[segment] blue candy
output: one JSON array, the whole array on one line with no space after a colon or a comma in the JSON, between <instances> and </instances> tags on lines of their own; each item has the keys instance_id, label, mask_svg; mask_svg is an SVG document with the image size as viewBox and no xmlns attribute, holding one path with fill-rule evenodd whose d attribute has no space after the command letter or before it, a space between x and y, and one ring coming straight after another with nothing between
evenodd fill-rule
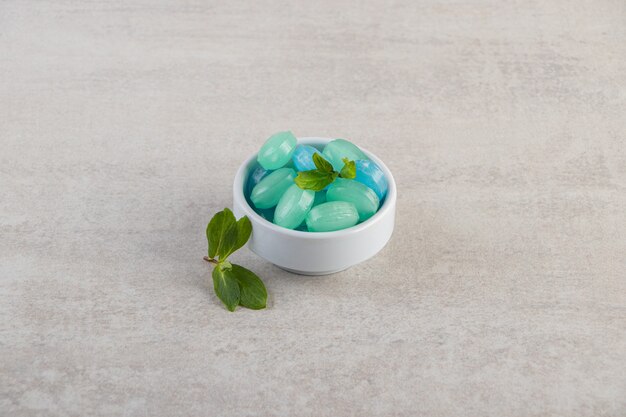
<instances>
[{"instance_id":1,"label":"blue candy","mask_svg":"<svg viewBox=\"0 0 626 417\"><path fill-rule=\"evenodd\" d=\"M321 153L319 150L311 146L305 145L298 145L295 150L292 156L292 160L297 171L306 171L316 169L312 158L315 153Z\"/></svg>"},{"instance_id":2,"label":"blue candy","mask_svg":"<svg viewBox=\"0 0 626 417\"><path fill-rule=\"evenodd\" d=\"M365 185L373 190L377 195L381 202L386 195L388 187L388 183L382 170L371 160L356 160L356 176L355 180Z\"/></svg>"},{"instance_id":3,"label":"blue candy","mask_svg":"<svg viewBox=\"0 0 626 417\"><path fill-rule=\"evenodd\" d=\"M265 177L273 171L265 169L259 165L255 165L257 166L250 172L248 179L247 191L248 195L256 185Z\"/></svg>"}]
</instances>

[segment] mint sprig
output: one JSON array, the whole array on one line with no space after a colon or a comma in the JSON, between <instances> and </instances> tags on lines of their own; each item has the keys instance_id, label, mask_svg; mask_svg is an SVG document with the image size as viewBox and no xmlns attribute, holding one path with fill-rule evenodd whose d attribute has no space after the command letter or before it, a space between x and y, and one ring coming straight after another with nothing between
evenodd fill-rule
<instances>
[{"instance_id":1,"label":"mint sprig","mask_svg":"<svg viewBox=\"0 0 626 417\"><path fill-rule=\"evenodd\" d=\"M298 172L295 182L301 189L317 191L321 191L334 181L338 177L353 179L356 175L356 166L354 161L351 161L347 158L343 158L344 166L340 172L335 171L332 165L318 153L314 153L312 159L316 167L316 169Z\"/></svg>"},{"instance_id":2,"label":"mint sprig","mask_svg":"<svg viewBox=\"0 0 626 417\"><path fill-rule=\"evenodd\" d=\"M347 158L341 158L344 163L344 165L342 169L341 168L340 176L343 178L350 179L354 179L356 176L356 166L355 161L351 161Z\"/></svg>"},{"instance_id":3,"label":"mint sprig","mask_svg":"<svg viewBox=\"0 0 626 417\"><path fill-rule=\"evenodd\" d=\"M252 226L249 219L245 216L237 220L231 210L226 207L223 211L216 213L207 225L206 234L208 242L208 255L205 260L215 265L212 274L215 294L222 301L229 311L234 311L238 305L252 309L262 309L266 307L267 291L261 279L253 272L239 265L230 263L227 258L247 242L252 232Z\"/></svg>"},{"instance_id":4,"label":"mint sprig","mask_svg":"<svg viewBox=\"0 0 626 417\"><path fill-rule=\"evenodd\" d=\"M317 152L313 154L312 159L317 169L324 172L333 172L333 167L331 163L329 162L318 153Z\"/></svg>"},{"instance_id":5,"label":"mint sprig","mask_svg":"<svg viewBox=\"0 0 626 417\"><path fill-rule=\"evenodd\" d=\"M320 170L311 170L309 171L305 171L299 172L295 179L295 183L302 189L307 190L321 191L322 190L336 179L338 175L338 173L334 171L329 173L323 172L318 171Z\"/></svg>"}]
</instances>

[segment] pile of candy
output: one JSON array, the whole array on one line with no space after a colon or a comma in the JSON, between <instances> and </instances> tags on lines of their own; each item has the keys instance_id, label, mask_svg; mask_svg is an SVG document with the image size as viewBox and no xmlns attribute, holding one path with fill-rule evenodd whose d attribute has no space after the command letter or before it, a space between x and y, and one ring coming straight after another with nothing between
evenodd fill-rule
<instances>
[{"instance_id":1,"label":"pile of candy","mask_svg":"<svg viewBox=\"0 0 626 417\"><path fill-rule=\"evenodd\" d=\"M267 220L285 228L311 232L325 232L346 229L366 220L375 214L381 205L387 192L388 184L383 171L355 145L343 139L336 139L330 142L322 149L307 145L298 145L296 137L290 132L281 132L271 136L260 149L257 159L258 164L250 170L245 193L248 201L258 214ZM295 182L298 172L316 170L313 156L316 152L332 165L335 180L322 190L303 189ZM353 179L337 177L347 160L355 162L356 174Z\"/></svg>"}]
</instances>

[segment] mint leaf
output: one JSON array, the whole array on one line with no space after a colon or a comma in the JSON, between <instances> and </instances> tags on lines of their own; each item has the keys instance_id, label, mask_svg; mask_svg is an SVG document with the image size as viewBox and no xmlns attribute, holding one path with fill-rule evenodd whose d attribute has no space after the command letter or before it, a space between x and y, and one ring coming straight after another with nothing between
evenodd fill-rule
<instances>
[{"instance_id":1,"label":"mint leaf","mask_svg":"<svg viewBox=\"0 0 626 417\"><path fill-rule=\"evenodd\" d=\"M318 170L311 170L309 171L304 171L298 172L295 182L301 189L319 191L323 190L326 186L333 182L337 177L338 173L334 171L328 172L321 172Z\"/></svg>"},{"instance_id":2,"label":"mint leaf","mask_svg":"<svg viewBox=\"0 0 626 417\"><path fill-rule=\"evenodd\" d=\"M220 256L224 253L224 242L226 234L230 234L229 240L233 239L233 233L236 240L236 221L232 211L226 208L222 211L215 214L207 226L206 233L209 245L209 251L208 249L209 258L214 258ZM235 232L231 231L233 227L235 227Z\"/></svg>"},{"instance_id":3,"label":"mint leaf","mask_svg":"<svg viewBox=\"0 0 626 417\"><path fill-rule=\"evenodd\" d=\"M351 161L347 158L342 158L343 163L344 161L344 165L341 170L340 175L342 178L353 179L356 177L356 166L355 161Z\"/></svg>"},{"instance_id":4,"label":"mint leaf","mask_svg":"<svg viewBox=\"0 0 626 417\"><path fill-rule=\"evenodd\" d=\"M356 177L356 166L355 162L343 157L344 165L340 173L334 170L332 165L318 153L314 153L312 159L317 169L299 172L294 182L302 189L308 190L321 191L334 181L339 176L346 178L352 179Z\"/></svg>"},{"instance_id":5,"label":"mint leaf","mask_svg":"<svg viewBox=\"0 0 626 417\"><path fill-rule=\"evenodd\" d=\"M228 256L236 250L236 246L238 242L238 227L235 221L228 229L223 236L219 247L219 251L218 255L221 262L226 260Z\"/></svg>"},{"instance_id":6,"label":"mint leaf","mask_svg":"<svg viewBox=\"0 0 626 417\"><path fill-rule=\"evenodd\" d=\"M217 256L219 256L220 261L224 261L230 255L243 246L248 240L251 234L252 226L246 215L237 221L229 225L227 230L222 234L218 247ZM234 215L232 217L234 220Z\"/></svg>"},{"instance_id":7,"label":"mint leaf","mask_svg":"<svg viewBox=\"0 0 626 417\"><path fill-rule=\"evenodd\" d=\"M234 311L240 301L240 289L238 281L232 277L231 273L232 269L222 269L220 264L213 269L212 275L215 293L219 299L223 302L229 311Z\"/></svg>"},{"instance_id":8,"label":"mint leaf","mask_svg":"<svg viewBox=\"0 0 626 417\"><path fill-rule=\"evenodd\" d=\"M332 164L325 159L317 152L313 154L312 159L314 163L318 170L324 172L329 173L333 172L333 168Z\"/></svg>"},{"instance_id":9,"label":"mint leaf","mask_svg":"<svg viewBox=\"0 0 626 417\"><path fill-rule=\"evenodd\" d=\"M222 301L229 311L234 311L238 305L253 309L261 309L266 307L267 292L263 283L257 275L242 266L232 264L227 260L228 256L243 246L250 238L252 231L252 225L249 219L245 216L236 221L234 215L229 209L226 208L214 215L207 227L206 232L209 245L209 256L203 258L208 262L215 265L212 274L215 294Z\"/></svg>"},{"instance_id":10,"label":"mint leaf","mask_svg":"<svg viewBox=\"0 0 626 417\"><path fill-rule=\"evenodd\" d=\"M240 297L239 304L244 307L257 310L266 308L267 294L265 286L259 277L251 271L239 265L233 264L231 270L227 273L238 282L240 291Z\"/></svg>"},{"instance_id":11,"label":"mint leaf","mask_svg":"<svg viewBox=\"0 0 626 417\"><path fill-rule=\"evenodd\" d=\"M234 247L233 252L239 249L244 246L249 239L252 231L252 225L248 217L246 216L241 218L236 222L237 230L237 241Z\"/></svg>"}]
</instances>

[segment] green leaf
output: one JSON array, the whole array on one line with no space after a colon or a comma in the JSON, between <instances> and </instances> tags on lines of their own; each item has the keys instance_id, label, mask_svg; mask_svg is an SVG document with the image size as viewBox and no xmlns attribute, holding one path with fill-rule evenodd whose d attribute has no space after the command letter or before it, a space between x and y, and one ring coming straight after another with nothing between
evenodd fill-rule
<instances>
[{"instance_id":1,"label":"green leaf","mask_svg":"<svg viewBox=\"0 0 626 417\"><path fill-rule=\"evenodd\" d=\"M209 223L206 231L209 247L208 253L210 258L214 258L220 256L224 253L224 245L225 237L230 234L229 239L236 238L237 229L236 228L236 221L232 212L227 207L224 210L215 214ZM232 231L233 227L235 231Z\"/></svg>"},{"instance_id":2,"label":"green leaf","mask_svg":"<svg viewBox=\"0 0 626 417\"><path fill-rule=\"evenodd\" d=\"M232 211L226 208L214 216L208 224L206 232L209 245L209 258L204 258L213 263L217 263L213 270L212 275L215 294L222 301L229 311L234 311L238 305L253 309L262 309L266 307L267 293L265 286L258 276L244 267L232 264L226 259L231 254L242 247L250 238L252 231L252 225L249 219L245 216L236 221ZM323 174L332 177L331 181L337 176L336 172Z\"/></svg>"},{"instance_id":3,"label":"green leaf","mask_svg":"<svg viewBox=\"0 0 626 417\"><path fill-rule=\"evenodd\" d=\"M332 183L337 177L338 173L334 171L330 172L321 172L318 170L312 170L308 171L300 171L295 179L295 182L301 189L319 191L323 190L326 186Z\"/></svg>"},{"instance_id":4,"label":"green leaf","mask_svg":"<svg viewBox=\"0 0 626 417\"><path fill-rule=\"evenodd\" d=\"M351 161L347 158L341 158L344 163L344 165L342 169L341 168L340 176L343 178L350 179L354 179L356 176L356 166L355 161Z\"/></svg>"},{"instance_id":5,"label":"green leaf","mask_svg":"<svg viewBox=\"0 0 626 417\"><path fill-rule=\"evenodd\" d=\"M240 301L240 285L238 281L234 279L231 273L232 269L224 269L223 271L220 264L213 269L212 275L214 286L214 291L218 298L222 301L229 311L234 311Z\"/></svg>"},{"instance_id":6,"label":"green leaf","mask_svg":"<svg viewBox=\"0 0 626 417\"><path fill-rule=\"evenodd\" d=\"M333 172L333 168L332 164L325 159L320 154L316 152L313 156L312 158L314 163L318 170L326 173L330 173Z\"/></svg>"},{"instance_id":7,"label":"green leaf","mask_svg":"<svg viewBox=\"0 0 626 417\"><path fill-rule=\"evenodd\" d=\"M240 297L239 304L244 307L256 310L265 308L267 299L267 291L261 279L253 272L239 265L233 264L231 270L227 272L239 283L240 291Z\"/></svg>"},{"instance_id":8,"label":"green leaf","mask_svg":"<svg viewBox=\"0 0 626 417\"><path fill-rule=\"evenodd\" d=\"M252 231L252 225L248 217L244 216L238 220L236 224L237 228L237 241L235 246L233 252L239 249L244 246L249 239Z\"/></svg>"},{"instance_id":9,"label":"green leaf","mask_svg":"<svg viewBox=\"0 0 626 417\"><path fill-rule=\"evenodd\" d=\"M237 224L233 223L229 228L224 235L220 248L219 260L222 261L226 260L228 256L236 250L236 246L238 242L238 231Z\"/></svg>"}]
</instances>

